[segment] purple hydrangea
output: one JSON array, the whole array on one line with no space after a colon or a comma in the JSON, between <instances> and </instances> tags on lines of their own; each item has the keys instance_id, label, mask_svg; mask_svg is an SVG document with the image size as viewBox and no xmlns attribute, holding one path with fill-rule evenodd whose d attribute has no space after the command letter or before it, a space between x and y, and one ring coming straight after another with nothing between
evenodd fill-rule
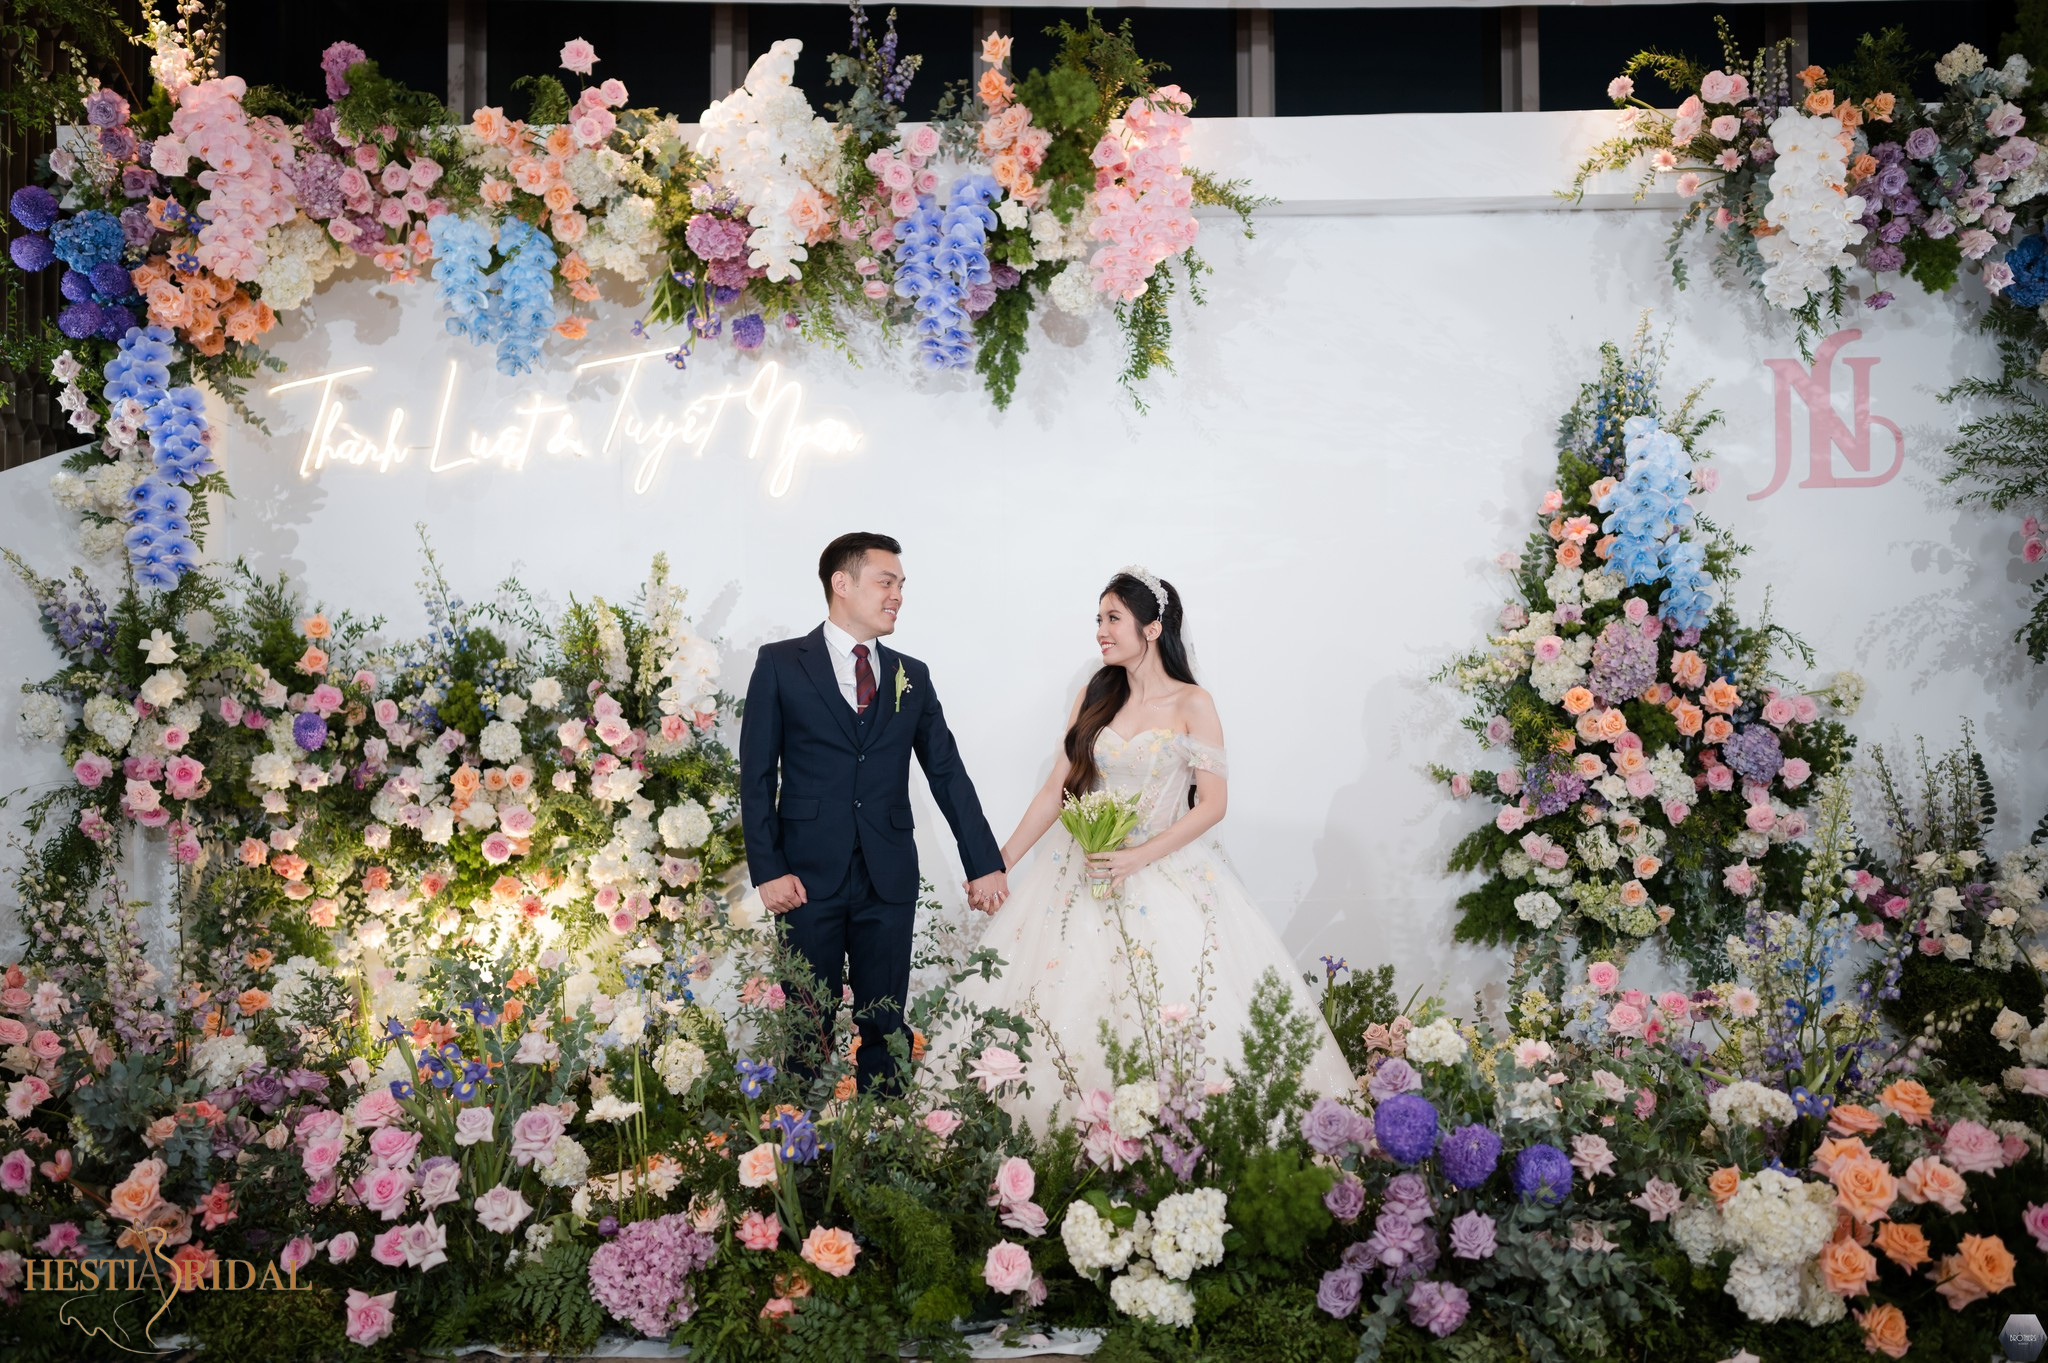
<instances>
[{"instance_id":1,"label":"purple hydrangea","mask_svg":"<svg viewBox=\"0 0 2048 1363\"><path fill-rule=\"evenodd\" d=\"M673 1214L631 1224L594 1252L587 1275L593 1297L616 1318L633 1326L649 1338L665 1337L694 1314L696 1303L690 1276L710 1263L717 1249L714 1239L691 1229L686 1215Z\"/></svg>"},{"instance_id":2,"label":"purple hydrangea","mask_svg":"<svg viewBox=\"0 0 2048 1363\"><path fill-rule=\"evenodd\" d=\"M1524 771L1524 788L1533 813L1539 816L1550 816L1566 810L1584 794L1587 784L1573 769L1570 759L1562 754L1551 754L1531 765Z\"/></svg>"},{"instance_id":3,"label":"purple hydrangea","mask_svg":"<svg viewBox=\"0 0 2048 1363\"><path fill-rule=\"evenodd\" d=\"M1565 1201L1573 1185L1573 1170L1570 1159L1561 1149L1546 1143L1537 1143L1526 1148L1517 1155L1510 1180L1519 1197L1553 1207L1560 1205Z\"/></svg>"},{"instance_id":4,"label":"purple hydrangea","mask_svg":"<svg viewBox=\"0 0 2048 1363\"><path fill-rule=\"evenodd\" d=\"M326 96L331 100L341 99L351 93L346 74L350 67L365 60L367 54L353 43L342 41L331 45L323 52L320 64L325 77Z\"/></svg>"},{"instance_id":5,"label":"purple hydrangea","mask_svg":"<svg viewBox=\"0 0 2048 1363\"><path fill-rule=\"evenodd\" d=\"M30 185L16 191L11 197L9 203L10 214L24 227L35 232L46 231L57 219L60 209L59 201L51 191L41 186Z\"/></svg>"},{"instance_id":6,"label":"purple hydrangea","mask_svg":"<svg viewBox=\"0 0 2048 1363\"><path fill-rule=\"evenodd\" d=\"M691 218L685 229L685 239L690 249L707 262L742 260L746 252L747 239L750 233L749 225L743 221L707 213L699 213Z\"/></svg>"},{"instance_id":7,"label":"purple hydrangea","mask_svg":"<svg viewBox=\"0 0 2048 1363\"><path fill-rule=\"evenodd\" d=\"M1399 1094L1380 1104L1375 1112L1374 1131L1379 1144L1400 1164L1413 1165L1428 1157L1435 1147L1438 1133L1438 1116L1434 1105L1419 1094Z\"/></svg>"},{"instance_id":8,"label":"purple hydrangea","mask_svg":"<svg viewBox=\"0 0 2048 1363\"><path fill-rule=\"evenodd\" d=\"M1450 1132L1444 1138L1438 1150L1441 1167L1447 1181L1455 1188L1470 1189L1483 1183L1495 1172L1502 1149L1502 1139L1483 1124L1469 1124Z\"/></svg>"},{"instance_id":9,"label":"purple hydrangea","mask_svg":"<svg viewBox=\"0 0 2048 1363\"><path fill-rule=\"evenodd\" d=\"M1342 1154L1347 1146L1356 1145L1362 1148L1369 1146L1372 1128L1366 1118L1330 1098L1322 1097L1302 1117L1299 1130L1303 1138L1318 1154L1335 1157Z\"/></svg>"},{"instance_id":10,"label":"purple hydrangea","mask_svg":"<svg viewBox=\"0 0 2048 1363\"><path fill-rule=\"evenodd\" d=\"M1366 1196L1364 1184L1353 1174L1345 1172L1325 1195L1323 1201L1326 1208L1334 1218L1347 1224L1355 1222L1362 1213Z\"/></svg>"},{"instance_id":11,"label":"purple hydrangea","mask_svg":"<svg viewBox=\"0 0 2048 1363\"><path fill-rule=\"evenodd\" d=\"M1323 1275L1317 1293L1317 1306L1335 1319L1346 1319L1357 1311L1363 1294L1363 1274L1357 1270L1349 1267L1330 1270Z\"/></svg>"},{"instance_id":12,"label":"purple hydrangea","mask_svg":"<svg viewBox=\"0 0 2048 1363\"><path fill-rule=\"evenodd\" d=\"M1613 705L1634 699L1657 679L1657 648L1655 642L1630 622L1618 619L1609 622L1597 637L1593 648L1588 687L1603 704Z\"/></svg>"},{"instance_id":13,"label":"purple hydrangea","mask_svg":"<svg viewBox=\"0 0 2048 1363\"><path fill-rule=\"evenodd\" d=\"M338 152L341 148L335 136L339 113L333 106L326 106L315 111L302 127L301 131L308 144L324 152Z\"/></svg>"},{"instance_id":14,"label":"purple hydrangea","mask_svg":"<svg viewBox=\"0 0 2048 1363\"><path fill-rule=\"evenodd\" d=\"M1731 736L1722 744L1722 760L1746 781L1767 783L1776 776L1783 762L1782 750L1777 735L1764 725L1750 724Z\"/></svg>"},{"instance_id":15,"label":"purple hydrangea","mask_svg":"<svg viewBox=\"0 0 2048 1363\"><path fill-rule=\"evenodd\" d=\"M301 749L310 753L323 747L328 737L328 726L326 720L317 713L305 712L294 717L292 728L294 740Z\"/></svg>"},{"instance_id":16,"label":"purple hydrangea","mask_svg":"<svg viewBox=\"0 0 2048 1363\"><path fill-rule=\"evenodd\" d=\"M289 173L300 203L309 216L322 220L331 218L342 211L345 205L345 197L339 184L344 168L334 156L316 152L308 155Z\"/></svg>"},{"instance_id":17,"label":"purple hydrangea","mask_svg":"<svg viewBox=\"0 0 2048 1363\"><path fill-rule=\"evenodd\" d=\"M731 339L738 348L750 351L758 349L765 342L766 324L758 313L748 313L734 319L731 324Z\"/></svg>"},{"instance_id":18,"label":"purple hydrangea","mask_svg":"<svg viewBox=\"0 0 2048 1363\"><path fill-rule=\"evenodd\" d=\"M1454 1219L1449 1228L1450 1249L1453 1257L1471 1260L1479 1260L1493 1257L1497 1249L1497 1226L1493 1217L1475 1209L1464 1213Z\"/></svg>"},{"instance_id":19,"label":"purple hydrangea","mask_svg":"<svg viewBox=\"0 0 2048 1363\"><path fill-rule=\"evenodd\" d=\"M1464 1323L1469 1311L1469 1297L1465 1290L1453 1284L1425 1281L1416 1285L1411 1291L1408 1302L1410 1321L1440 1339L1454 1332Z\"/></svg>"},{"instance_id":20,"label":"purple hydrangea","mask_svg":"<svg viewBox=\"0 0 2048 1363\"><path fill-rule=\"evenodd\" d=\"M1399 1057L1387 1057L1379 1063L1368 1082L1368 1090L1375 1102L1381 1102L1399 1094L1418 1091L1422 1085L1420 1076L1406 1060Z\"/></svg>"}]
</instances>

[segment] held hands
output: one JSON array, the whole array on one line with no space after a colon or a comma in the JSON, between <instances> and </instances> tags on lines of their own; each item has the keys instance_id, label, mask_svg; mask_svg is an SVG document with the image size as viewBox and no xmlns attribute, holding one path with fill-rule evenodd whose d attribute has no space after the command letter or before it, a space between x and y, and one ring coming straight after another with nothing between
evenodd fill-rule
<instances>
[{"instance_id":1,"label":"held hands","mask_svg":"<svg viewBox=\"0 0 2048 1363\"><path fill-rule=\"evenodd\" d=\"M966 886L968 902L971 907L986 914L993 915L1007 899L1009 893L1005 871L997 871L971 881Z\"/></svg>"},{"instance_id":2,"label":"held hands","mask_svg":"<svg viewBox=\"0 0 2048 1363\"><path fill-rule=\"evenodd\" d=\"M1088 874L1092 879L1109 881L1113 889L1120 889L1125 879L1152 861L1144 847L1123 847L1115 851L1093 854L1088 857Z\"/></svg>"},{"instance_id":3,"label":"held hands","mask_svg":"<svg viewBox=\"0 0 2048 1363\"><path fill-rule=\"evenodd\" d=\"M789 874L757 886L765 906L772 914L783 915L807 903L807 894L801 881L795 874Z\"/></svg>"}]
</instances>

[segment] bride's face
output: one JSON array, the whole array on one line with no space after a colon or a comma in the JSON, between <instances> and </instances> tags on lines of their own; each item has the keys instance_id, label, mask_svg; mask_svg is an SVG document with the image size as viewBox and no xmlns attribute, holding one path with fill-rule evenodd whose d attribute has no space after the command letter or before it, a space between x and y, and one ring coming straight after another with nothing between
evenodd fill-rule
<instances>
[{"instance_id":1,"label":"bride's face","mask_svg":"<svg viewBox=\"0 0 2048 1363\"><path fill-rule=\"evenodd\" d=\"M1158 624L1140 625L1122 599L1112 593L1103 595L1098 606L1096 639L1105 666L1135 666L1143 657L1150 640L1158 636Z\"/></svg>"}]
</instances>

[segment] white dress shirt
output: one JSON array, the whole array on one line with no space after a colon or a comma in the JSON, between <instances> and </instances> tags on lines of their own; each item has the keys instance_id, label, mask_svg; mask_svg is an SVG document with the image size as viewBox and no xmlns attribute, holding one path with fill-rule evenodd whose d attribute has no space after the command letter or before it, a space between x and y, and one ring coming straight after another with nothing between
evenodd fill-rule
<instances>
[{"instance_id":1,"label":"white dress shirt","mask_svg":"<svg viewBox=\"0 0 2048 1363\"><path fill-rule=\"evenodd\" d=\"M858 644L865 644L868 650L868 663L876 679L878 697L880 693L880 665L879 652L874 638L862 640L856 638L828 619L823 626L823 636L828 646L834 673L843 697L850 708L858 710L858 688L856 674L856 660L851 650Z\"/></svg>"}]
</instances>

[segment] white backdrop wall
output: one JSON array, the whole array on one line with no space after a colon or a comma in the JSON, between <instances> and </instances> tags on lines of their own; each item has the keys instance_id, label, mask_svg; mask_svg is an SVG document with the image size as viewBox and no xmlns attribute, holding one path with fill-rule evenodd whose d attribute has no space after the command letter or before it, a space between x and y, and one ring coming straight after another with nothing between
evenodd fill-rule
<instances>
[{"instance_id":1,"label":"white backdrop wall","mask_svg":"<svg viewBox=\"0 0 2048 1363\"><path fill-rule=\"evenodd\" d=\"M1626 341L1645 308L1669 342L1669 393L1702 381L1728 421L1711 441L1723 481L1703 509L1755 548L1734 594L1807 638L1826 673L1850 667L1871 681L1856 729L1868 742L1949 741L1971 719L2002 791L2010 838L2048 806L2044 680L2011 641L2024 597L2015 523L1955 506L1938 479L1954 417L1934 395L1990 358L1956 306L1905 288L1834 364L1836 407L1850 417L1848 357L1872 356L1870 409L1902 431L1902 470L1877 487L1809 487L1808 407L1790 402L1792 478L1761 501L1779 456L1772 360L1796 355L1784 325L1700 269L1690 292L1672 289L1661 254L1668 214L1545 206L1592 127L1582 115L1204 125L1205 166L1257 177L1317 211L1269 216L1249 243L1218 219L1205 229L1210 306L1178 311L1177 372L1147 385L1142 415L1114 385L1119 340L1109 317L1036 330L1015 406L998 415L967 377L923 378L870 343L863 368L791 344L773 352L806 412L859 430L857 451L802 459L786 495L770 495L768 460L748 461L746 414L730 407L699 456L674 447L644 494L633 492L634 459L600 447L619 406L620 369L576 374L574 364L638 350L629 303L605 304L589 341L523 380L497 376L486 355L444 335L432 289L338 281L275 334L286 381L370 365L334 387L341 425L381 435L402 408L401 444L429 445L451 359L460 368L439 448L450 463L470 430L497 432L521 403L551 406L522 470L484 463L432 473L423 447L386 472L343 464L300 477L319 389L256 395L268 436L217 412L235 499L221 508L209 552L301 578L316 599L387 616L400 636L422 624L415 522L424 524L459 592L476 598L511 571L548 596L631 596L655 550L667 552L700 620L726 640L728 686L741 689L759 643L809 629L821 615L814 557L832 534L865 527L901 537L911 578L897 644L928 661L999 837L1044 776L1069 698L1091 668L1095 593L1120 564L1145 562L1183 589L1201 677L1218 698L1233 761L1225 842L1300 962L1331 951L1461 992L1500 980L1503 958L1450 945L1457 882L1440 871L1447 849L1483 812L1443 797L1425 767L1475 761L1456 695L1429 679L1488 628L1507 588L1494 556L1517 546L1552 470L1552 431L1608 340ZM47 497L48 465L6 474L0 539L47 573L77 562L76 533ZM650 362L635 381L634 406L643 419L759 376L761 361L711 344L686 375ZM51 668L25 592L11 578L0 591L0 677L39 678ZM24 744L9 705L0 733L7 788L60 778L55 755ZM540 448L566 415L587 458ZM1876 432L1875 469L1891 465L1890 436Z\"/></svg>"}]
</instances>

